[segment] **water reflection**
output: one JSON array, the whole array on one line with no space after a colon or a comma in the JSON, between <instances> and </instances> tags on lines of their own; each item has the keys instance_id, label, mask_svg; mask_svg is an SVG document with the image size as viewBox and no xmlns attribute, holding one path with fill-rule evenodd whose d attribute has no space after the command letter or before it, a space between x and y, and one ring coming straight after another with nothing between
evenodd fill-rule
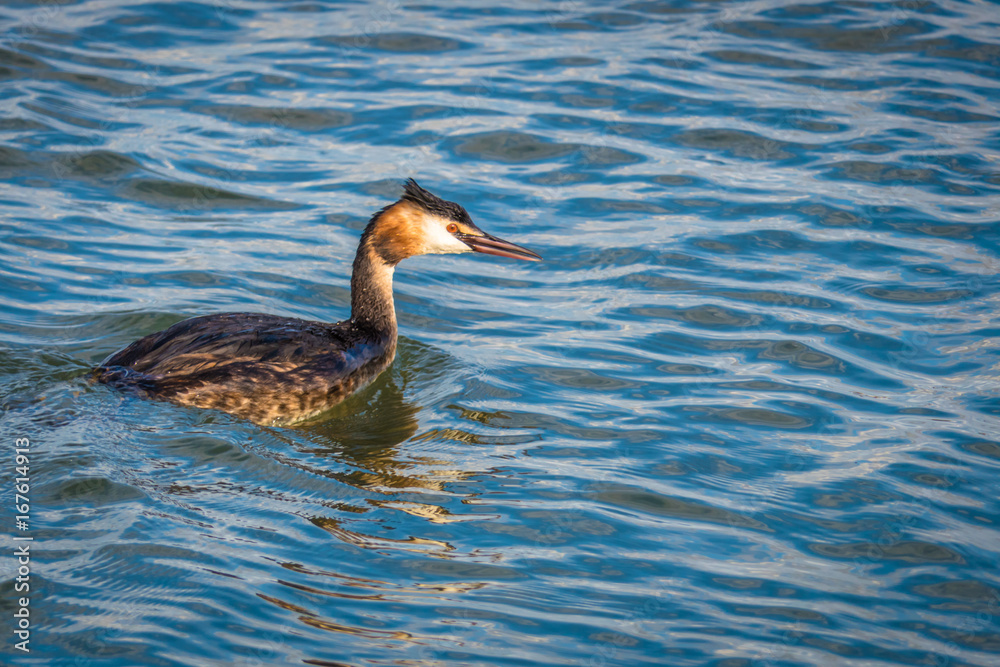
<instances>
[{"instance_id":1,"label":"water reflection","mask_svg":"<svg viewBox=\"0 0 1000 667\"><path fill-rule=\"evenodd\" d=\"M399 445L418 434L421 406L406 395L407 380L420 370L407 368L407 362L415 356L435 354L444 361L447 357L431 348L402 342L399 356L393 368L385 372L366 389L352 396L317 419L290 429L280 428L269 429L274 438L303 455L300 459L285 459L288 464L301 466L312 473L331 477L356 488L386 493L393 489L424 488L438 491L442 486L441 482L425 478L414 472L414 462L400 452Z\"/></svg>"},{"instance_id":2,"label":"water reflection","mask_svg":"<svg viewBox=\"0 0 1000 667\"><path fill-rule=\"evenodd\" d=\"M81 2L4 5L13 27L0 52L5 104L1 127L0 391L5 432L37 440L37 547L43 586L37 662L146 664L675 664L679 665L996 664L1000 591L995 572L998 464L996 374L997 217L995 20L987 3L782 4L660 2L519 4L470 11L401 3ZM291 429L261 429L226 415L136 399L85 383L86 370L117 347L189 315L238 309L330 320L346 314L351 256L369 213L397 193L400 179L420 175L475 203L473 215L499 233L547 248L547 262L530 270L440 256L397 272L396 303L404 338L393 369L324 422Z\"/></svg>"}]
</instances>

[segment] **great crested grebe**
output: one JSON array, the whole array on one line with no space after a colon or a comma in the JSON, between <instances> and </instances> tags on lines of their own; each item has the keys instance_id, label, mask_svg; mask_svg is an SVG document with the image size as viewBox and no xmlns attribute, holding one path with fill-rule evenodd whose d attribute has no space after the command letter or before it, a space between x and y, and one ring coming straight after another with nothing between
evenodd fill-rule
<instances>
[{"instance_id":1,"label":"great crested grebe","mask_svg":"<svg viewBox=\"0 0 1000 667\"><path fill-rule=\"evenodd\" d=\"M317 416L374 380L394 360L397 330L392 288L393 269L401 260L415 255L475 252L527 260L541 260L538 254L480 231L462 205L440 199L409 179L400 200L374 214L361 236L353 265L350 319L334 324L255 313L226 313L194 317L140 339L104 360L93 374L98 381L120 388L129 388L146 397L167 400L184 405L222 410L264 425L292 424Z\"/></svg>"}]
</instances>

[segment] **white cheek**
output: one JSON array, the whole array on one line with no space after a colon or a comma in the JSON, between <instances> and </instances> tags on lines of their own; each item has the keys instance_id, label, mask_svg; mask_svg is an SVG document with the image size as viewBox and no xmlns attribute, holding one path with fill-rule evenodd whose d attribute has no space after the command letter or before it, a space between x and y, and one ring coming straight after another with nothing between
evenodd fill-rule
<instances>
[{"instance_id":1,"label":"white cheek","mask_svg":"<svg viewBox=\"0 0 1000 667\"><path fill-rule=\"evenodd\" d=\"M448 220L438 217L428 217L425 221L424 240L426 253L439 254L465 253L471 251L470 247L447 231Z\"/></svg>"}]
</instances>

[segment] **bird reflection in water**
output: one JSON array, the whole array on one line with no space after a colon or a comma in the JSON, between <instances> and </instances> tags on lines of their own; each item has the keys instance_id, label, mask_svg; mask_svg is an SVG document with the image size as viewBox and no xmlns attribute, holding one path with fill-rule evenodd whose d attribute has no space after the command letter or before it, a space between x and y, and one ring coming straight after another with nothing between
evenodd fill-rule
<instances>
[{"instance_id":1,"label":"bird reflection in water","mask_svg":"<svg viewBox=\"0 0 1000 667\"><path fill-rule=\"evenodd\" d=\"M367 548L391 545L396 548L449 552L453 548L445 542L414 537L400 540L371 536L345 528L343 514L355 517L377 508L398 510L434 523L448 523L483 517L479 515L454 515L441 505L414 500L414 495L448 493L449 500L454 493L453 486L485 471L462 471L454 461L417 455L400 447L405 442L425 439L425 434L418 435L421 406L406 396L422 394L421 389L411 386L434 387L462 368L452 357L430 346L412 340L403 340L398 351L400 362L384 373L369 387L315 421L289 429L271 428L272 435L303 455L302 459L281 461L314 474L330 478L364 492L363 502L335 500L329 505L340 516L313 516L310 521L344 541ZM460 436L450 439L472 442L478 436L462 432Z\"/></svg>"}]
</instances>

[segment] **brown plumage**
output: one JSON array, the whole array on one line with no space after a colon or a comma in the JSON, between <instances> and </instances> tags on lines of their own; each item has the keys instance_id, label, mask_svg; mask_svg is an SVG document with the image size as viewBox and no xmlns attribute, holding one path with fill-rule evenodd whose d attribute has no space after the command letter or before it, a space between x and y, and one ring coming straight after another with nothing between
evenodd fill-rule
<instances>
[{"instance_id":1,"label":"brown plumage","mask_svg":"<svg viewBox=\"0 0 1000 667\"><path fill-rule=\"evenodd\" d=\"M167 400L184 405L223 410L260 424L292 424L320 415L372 381L394 360L397 330L392 291L392 273L398 261L418 254L476 252L532 260L541 259L534 252L483 233L460 205L437 198L410 179L400 200L376 213L363 231L353 266L351 319L333 324L254 313L226 313L192 318L142 338L104 360L93 374L98 381L148 397Z\"/></svg>"}]
</instances>

